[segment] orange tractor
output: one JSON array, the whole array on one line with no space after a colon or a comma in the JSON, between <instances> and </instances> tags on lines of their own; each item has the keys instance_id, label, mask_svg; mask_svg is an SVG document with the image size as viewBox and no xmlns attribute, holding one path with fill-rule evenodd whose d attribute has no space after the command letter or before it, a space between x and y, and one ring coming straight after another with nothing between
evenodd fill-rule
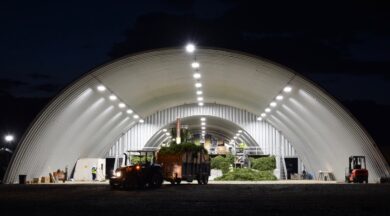
<instances>
[{"instance_id":1,"label":"orange tractor","mask_svg":"<svg viewBox=\"0 0 390 216\"><path fill-rule=\"evenodd\" d=\"M346 170L345 181L349 183L353 182L354 183L368 183L368 171L366 167L366 165L365 156L350 156L349 159L349 166Z\"/></svg>"}]
</instances>

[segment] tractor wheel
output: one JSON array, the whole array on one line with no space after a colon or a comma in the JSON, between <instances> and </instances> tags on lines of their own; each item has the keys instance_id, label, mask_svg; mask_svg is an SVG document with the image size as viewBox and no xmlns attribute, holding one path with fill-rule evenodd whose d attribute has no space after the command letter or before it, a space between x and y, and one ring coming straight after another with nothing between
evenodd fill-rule
<instances>
[{"instance_id":1,"label":"tractor wheel","mask_svg":"<svg viewBox=\"0 0 390 216\"><path fill-rule=\"evenodd\" d=\"M203 184L207 185L208 183L208 176L206 175L204 175L202 180L203 182Z\"/></svg>"},{"instance_id":2,"label":"tractor wheel","mask_svg":"<svg viewBox=\"0 0 390 216\"><path fill-rule=\"evenodd\" d=\"M156 173L156 175L155 173L152 177L151 184L150 184L152 188L157 188L161 187L161 186L163 182L163 178L161 174Z\"/></svg>"}]
</instances>

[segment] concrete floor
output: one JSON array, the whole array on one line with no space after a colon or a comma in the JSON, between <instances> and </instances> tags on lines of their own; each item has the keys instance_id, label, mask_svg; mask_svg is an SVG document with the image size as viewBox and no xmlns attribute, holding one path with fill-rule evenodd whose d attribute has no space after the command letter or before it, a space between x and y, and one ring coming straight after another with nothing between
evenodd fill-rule
<instances>
[{"instance_id":1,"label":"concrete floor","mask_svg":"<svg viewBox=\"0 0 390 216\"><path fill-rule=\"evenodd\" d=\"M88 184L83 184L21 185L0 185L0 210L3 215L17 214L32 215L155 215L212 215L216 216L233 215L355 215L389 215L390 207L388 200L390 196L390 184L313 184L283 184L279 182L275 184L247 184L223 184L217 183L206 185L186 184L175 186L164 184L161 189L151 190L145 190L121 191L111 190L106 183Z\"/></svg>"}]
</instances>

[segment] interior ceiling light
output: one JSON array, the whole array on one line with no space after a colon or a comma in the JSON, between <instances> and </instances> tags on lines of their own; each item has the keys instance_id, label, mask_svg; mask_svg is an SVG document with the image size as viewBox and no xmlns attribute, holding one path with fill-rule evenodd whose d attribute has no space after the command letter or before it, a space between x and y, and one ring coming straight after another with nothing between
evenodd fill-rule
<instances>
[{"instance_id":1,"label":"interior ceiling light","mask_svg":"<svg viewBox=\"0 0 390 216\"><path fill-rule=\"evenodd\" d=\"M258 117L257 120L260 121L263 119L260 117Z\"/></svg>"},{"instance_id":2,"label":"interior ceiling light","mask_svg":"<svg viewBox=\"0 0 390 216\"><path fill-rule=\"evenodd\" d=\"M197 91L196 92L197 95L202 95L203 93L203 92L199 90Z\"/></svg>"},{"instance_id":3,"label":"interior ceiling light","mask_svg":"<svg viewBox=\"0 0 390 216\"><path fill-rule=\"evenodd\" d=\"M129 109L126 111L128 114L132 114L133 112L133 110Z\"/></svg>"},{"instance_id":4,"label":"interior ceiling light","mask_svg":"<svg viewBox=\"0 0 390 216\"><path fill-rule=\"evenodd\" d=\"M195 45L191 43L187 44L185 48L188 53L193 53L195 50Z\"/></svg>"},{"instance_id":5,"label":"interior ceiling light","mask_svg":"<svg viewBox=\"0 0 390 216\"><path fill-rule=\"evenodd\" d=\"M203 97L198 97L197 100L199 101L203 101Z\"/></svg>"},{"instance_id":6,"label":"interior ceiling light","mask_svg":"<svg viewBox=\"0 0 390 216\"><path fill-rule=\"evenodd\" d=\"M123 103L119 103L118 107L119 105L119 108L125 108L127 106Z\"/></svg>"},{"instance_id":7,"label":"interior ceiling light","mask_svg":"<svg viewBox=\"0 0 390 216\"><path fill-rule=\"evenodd\" d=\"M167 129L163 128L165 129L162 129L163 132L167 132Z\"/></svg>"},{"instance_id":8,"label":"interior ceiling light","mask_svg":"<svg viewBox=\"0 0 390 216\"><path fill-rule=\"evenodd\" d=\"M207 124L205 122L201 122L201 125L204 126Z\"/></svg>"},{"instance_id":9,"label":"interior ceiling light","mask_svg":"<svg viewBox=\"0 0 390 216\"><path fill-rule=\"evenodd\" d=\"M198 82L195 84L196 89L197 88L201 88L202 86L202 84Z\"/></svg>"},{"instance_id":10,"label":"interior ceiling light","mask_svg":"<svg viewBox=\"0 0 390 216\"><path fill-rule=\"evenodd\" d=\"M199 120L204 121L206 121L206 119L207 118L203 117Z\"/></svg>"},{"instance_id":11,"label":"interior ceiling light","mask_svg":"<svg viewBox=\"0 0 390 216\"><path fill-rule=\"evenodd\" d=\"M202 134L205 134L205 131L202 131Z\"/></svg>"},{"instance_id":12,"label":"interior ceiling light","mask_svg":"<svg viewBox=\"0 0 390 216\"><path fill-rule=\"evenodd\" d=\"M281 100L283 100L283 96L281 95L279 95L275 98L280 101Z\"/></svg>"},{"instance_id":13,"label":"interior ceiling light","mask_svg":"<svg viewBox=\"0 0 390 216\"><path fill-rule=\"evenodd\" d=\"M237 139L236 135L235 137L234 135L233 139Z\"/></svg>"},{"instance_id":14,"label":"interior ceiling light","mask_svg":"<svg viewBox=\"0 0 390 216\"><path fill-rule=\"evenodd\" d=\"M266 112L268 113L272 111L271 110L270 108L266 108L265 111Z\"/></svg>"},{"instance_id":15,"label":"interior ceiling light","mask_svg":"<svg viewBox=\"0 0 390 216\"><path fill-rule=\"evenodd\" d=\"M138 119L139 117L140 116L136 114L134 115L133 116L134 119Z\"/></svg>"},{"instance_id":16,"label":"interior ceiling light","mask_svg":"<svg viewBox=\"0 0 390 216\"><path fill-rule=\"evenodd\" d=\"M195 79L200 79L201 78L201 74L199 73L194 73L193 76Z\"/></svg>"},{"instance_id":17,"label":"interior ceiling light","mask_svg":"<svg viewBox=\"0 0 390 216\"><path fill-rule=\"evenodd\" d=\"M203 127L200 128L203 130L205 130L207 128L203 126Z\"/></svg>"},{"instance_id":18,"label":"interior ceiling light","mask_svg":"<svg viewBox=\"0 0 390 216\"><path fill-rule=\"evenodd\" d=\"M102 85L98 85L100 86L97 86L97 90L100 91L101 91L101 92L106 90L106 87Z\"/></svg>"},{"instance_id":19,"label":"interior ceiling light","mask_svg":"<svg viewBox=\"0 0 390 216\"><path fill-rule=\"evenodd\" d=\"M275 102L271 102L270 105L272 107L276 107L277 105L277 103Z\"/></svg>"},{"instance_id":20,"label":"interior ceiling light","mask_svg":"<svg viewBox=\"0 0 390 216\"><path fill-rule=\"evenodd\" d=\"M267 114L263 113L262 112L261 117L265 117L266 115Z\"/></svg>"},{"instance_id":21,"label":"interior ceiling light","mask_svg":"<svg viewBox=\"0 0 390 216\"><path fill-rule=\"evenodd\" d=\"M142 119L139 120L140 123L144 123L144 120Z\"/></svg>"},{"instance_id":22,"label":"interior ceiling light","mask_svg":"<svg viewBox=\"0 0 390 216\"><path fill-rule=\"evenodd\" d=\"M291 92L292 88L293 87L287 86L282 90L285 92Z\"/></svg>"},{"instance_id":23,"label":"interior ceiling light","mask_svg":"<svg viewBox=\"0 0 390 216\"><path fill-rule=\"evenodd\" d=\"M192 68L196 68L195 69L200 67L200 64L197 62L193 62L191 65Z\"/></svg>"},{"instance_id":24,"label":"interior ceiling light","mask_svg":"<svg viewBox=\"0 0 390 216\"><path fill-rule=\"evenodd\" d=\"M170 136L170 133L168 132L165 133L167 134L165 135Z\"/></svg>"},{"instance_id":25,"label":"interior ceiling light","mask_svg":"<svg viewBox=\"0 0 390 216\"><path fill-rule=\"evenodd\" d=\"M117 99L117 96L113 95L111 95L110 94L109 99L113 101Z\"/></svg>"},{"instance_id":26,"label":"interior ceiling light","mask_svg":"<svg viewBox=\"0 0 390 216\"><path fill-rule=\"evenodd\" d=\"M238 133L236 134L237 138L240 134Z\"/></svg>"},{"instance_id":27,"label":"interior ceiling light","mask_svg":"<svg viewBox=\"0 0 390 216\"><path fill-rule=\"evenodd\" d=\"M238 133L242 133L242 130L238 130Z\"/></svg>"},{"instance_id":28,"label":"interior ceiling light","mask_svg":"<svg viewBox=\"0 0 390 216\"><path fill-rule=\"evenodd\" d=\"M204 106L204 103L203 102L199 102L198 105L200 106Z\"/></svg>"}]
</instances>

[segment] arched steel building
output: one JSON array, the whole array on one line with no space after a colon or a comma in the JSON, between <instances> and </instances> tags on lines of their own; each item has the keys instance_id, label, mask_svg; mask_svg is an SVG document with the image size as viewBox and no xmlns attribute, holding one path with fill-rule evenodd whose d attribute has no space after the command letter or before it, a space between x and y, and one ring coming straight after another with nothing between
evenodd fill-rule
<instances>
[{"instance_id":1,"label":"arched steel building","mask_svg":"<svg viewBox=\"0 0 390 216\"><path fill-rule=\"evenodd\" d=\"M168 138L160 131L174 122L177 117L185 119L192 125L192 130L199 131L200 127L194 117L205 116L209 119L207 131L230 140L238 130L244 131L240 139L252 146L256 146L265 154L270 154L279 157L297 156L308 171L315 174L320 170L332 171L338 180L343 181L349 155L366 155L371 183L383 176L389 176L389 166L374 142L358 122L329 95L317 86L293 71L263 59L238 52L213 49L199 49L190 54L181 49L163 49L129 56L104 65L91 71L62 91L41 113L26 133L19 144L5 176L5 182L12 183L16 181L19 174L27 174L29 178L45 175L51 170L66 166L73 167L78 158L95 157L104 157L118 155L127 150L156 146ZM201 88L204 106L198 106L196 90ZM200 63L200 67L195 69L190 66L194 60ZM288 93L282 90L287 86L293 88ZM103 85L107 88L98 90L98 85ZM193 77L194 71L201 74L195 76L198 81ZM282 100L276 100L277 95L283 96ZM196 88L194 82L200 82ZM262 120L258 119L263 112Z\"/></svg>"}]
</instances>

